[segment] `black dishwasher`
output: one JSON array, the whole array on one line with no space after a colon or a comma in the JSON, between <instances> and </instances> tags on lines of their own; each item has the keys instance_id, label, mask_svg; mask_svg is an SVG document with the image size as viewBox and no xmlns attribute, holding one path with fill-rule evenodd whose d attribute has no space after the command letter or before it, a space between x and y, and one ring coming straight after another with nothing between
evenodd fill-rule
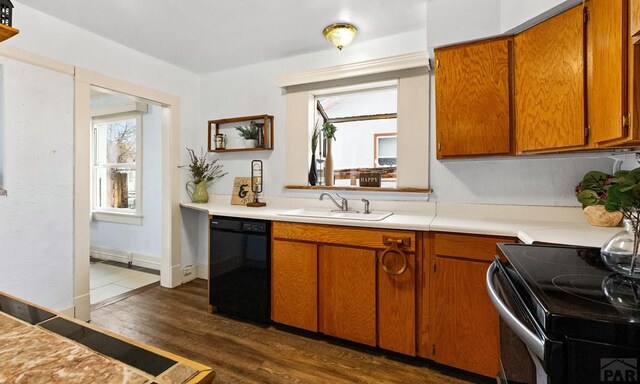
<instances>
[{"instance_id":1,"label":"black dishwasher","mask_svg":"<svg viewBox=\"0 0 640 384\"><path fill-rule=\"evenodd\" d=\"M210 257L209 302L216 312L259 322L270 322L270 221L230 217L213 216L210 223Z\"/></svg>"}]
</instances>

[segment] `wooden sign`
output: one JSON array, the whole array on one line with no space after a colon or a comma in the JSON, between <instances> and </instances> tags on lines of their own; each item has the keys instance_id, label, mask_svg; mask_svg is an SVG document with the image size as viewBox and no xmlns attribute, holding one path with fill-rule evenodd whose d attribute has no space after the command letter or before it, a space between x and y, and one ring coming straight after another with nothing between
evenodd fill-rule
<instances>
[{"instance_id":1,"label":"wooden sign","mask_svg":"<svg viewBox=\"0 0 640 384\"><path fill-rule=\"evenodd\" d=\"M375 172L359 172L359 187L381 187L381 172L373 171Z\"/></svg>"},{"instance_id":2,"label":"wooden sign","mask_svg":"<svg viewBox=\"0 0 640 384\"><path fill-rule=\"evenodd\" d=\"M231 203L233 205L245 205L250 202L252 202L254 198L251 189L251 177L237 177L234 179L233 192L232 190Z\"/></svg>"}]
</instances>

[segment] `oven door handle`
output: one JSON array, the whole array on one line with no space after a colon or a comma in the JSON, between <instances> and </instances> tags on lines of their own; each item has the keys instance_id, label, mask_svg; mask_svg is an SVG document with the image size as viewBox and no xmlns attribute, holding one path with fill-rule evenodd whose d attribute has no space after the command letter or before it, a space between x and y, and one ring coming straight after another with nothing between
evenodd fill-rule
<instances>
[{"instance_id":1,"label":"oven door handle","mask_svg":"<svg viewBox=\"0 0 640 384\"><path fill-rule=\"evenodd\" d=\"M490 298L499 315L505 322L524 343L532 353L536 355L541 361L544 361L544 340L542 340L520 321L515 315L510 312L508 308L501 299L493 284L493 277L497 269L496 260L490 266L487 272L486 281L487 290Z\"/></svg>"}]
</instances>

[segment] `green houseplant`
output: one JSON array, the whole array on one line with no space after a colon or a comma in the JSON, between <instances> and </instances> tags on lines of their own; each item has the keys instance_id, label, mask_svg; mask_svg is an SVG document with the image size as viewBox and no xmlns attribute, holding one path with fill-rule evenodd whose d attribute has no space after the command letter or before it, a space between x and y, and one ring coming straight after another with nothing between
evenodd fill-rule
<instances>
[{"instance_id":1,"label":"green houseplant","mask_svg":"<svg viewBox=\"0 0 640 384\"><path fill-rule=\"evenodd\" d=\"M623 216L622 212L617 210L610 212L605 209L605 204L607 199L610 186L614 184L614 179L611 175L598 171L591 171L585 174L581 182L576 186L575 190L576 198L582 205L586 220L592 225L608 227L618 225Z\"/></svg>"},{"instance_id":2,"label":"green houseplant","mask_svg":"<svg viewBox=\"0 0 640 384\"><path fill-rule=\"evenodd\" d=\"M189 164L181 166L181 168L188 168L191 174L192 179L186 183L187 192L193 203L204 203L208 202L207 184L223 177L227 173L222 171L222 164L217 164L218 158L210 161L207 158L207 153L201 148L200 155L196 155L193 149L187 148L189 159Z\"/></svg>"},{"instance_id":3,"label":"green houseplant","mask_svg":"<svg viewBox=\"0 0 640 384\"><path fill-rule=\"evenodd\" d=\"M237 126L234 128L238 131L239 135L245 139L245 148L256 148L261 129L257 125L254 121L251 121L249 126Z\"/></svg>"},{"instance_id":4,"label":"green houseplant","mask_svg":"<svg viewBox=\"0 0 640 384\"><path fill-rule=\"evenodd\" d=\"M322 127L323 134L326 139L326 148L325 171L325 185L332 186L334 183L333 160L332 155L332 141L336 140L335 135L337 128L334 124L325 122Z\"/></svg>"},{"instance_id":5,"label":"green houseplant","mask_svg":"<svg viewBox=\"0 0 640 384\"><path fill-rule=\"evenodd\" d=\"M625 230L612 237L601 249L601 255L604 262L609 268L628 277L640 278L640 269L637 261L640 242L640 167L629 171L618 171L612 176L596 171L587 172L581 183L576 187L577 199L585 206L603 206L607 212L620 213L624 218Z\"/></svg>"}]
</instances>

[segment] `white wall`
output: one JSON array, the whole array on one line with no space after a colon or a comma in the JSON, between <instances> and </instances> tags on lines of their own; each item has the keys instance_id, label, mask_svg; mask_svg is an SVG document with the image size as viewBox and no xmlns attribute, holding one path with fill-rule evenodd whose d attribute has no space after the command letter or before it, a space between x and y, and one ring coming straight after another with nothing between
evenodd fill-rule
<instances>
[{"instance_id":1,"label":"white wall","mask_svg":"<svg viewBox=\"0 0 640 384\"><path fill-rule=\"evenodd\" d=\"M529 22L537 16L545 13L557 7L561 8L576 5L582 2L582 0L500 0L500 18L501 32L506 32L515 28L521 25Z\"/></svg>"},{"instance_id":2,"label":"white wall","mask_svg":"<svg viewBox=\"0 0 640 384\"><path fill-rule=\"evenodd\" d=\"M426 51L426 42L424 30L421 30L351 45L341 52L329 45L322 51L280 60L262 63L214 73L203 76L202 87L202 121L224 118L267 113L275 116L275 143L273 151L238 153L225 153L220 156L228 175L209 188L210 192L218 194L231 194L233 177L248 176L251 159L263 159L265 172L264 195L269 196L282 195L285 175L284 168L286 145L285 135L286 125L286 107L284 91L276 85L276 77L283 74L303 71L354 62L364 61L407 53ZM206 145L206 129L200 132L200 142ZM291 145L307 145L307 143L295 143ZM307 164L309 159L299 159Z\"/></svg>"},{"instance_id":3,"label":"white wall","mask_svg":"<svg viewBox=\"0 0 640 384\"><path fill-rule=\"evenodd\" d=\"M91 246L154 257L158 259L158 264L161 256L161 245L159 241L161 237L161 147L161 129L162 107L154 105L148 105L148 113L142 115L142 209L143 221L142 225L126 224L93 220L91 224Z\"/></svg>"},{"instance_id":4,"label":"white wall","mask_svg":"<svg viewBox=\"0 0 640 384\"><path fill-rule=\"evenodd\" d=\"M56 310L64 310L73 306L73 260L72 255L73 185L73 80L71 76L0 57L0 63L4 63L4 116L5 186L9 193L8 197L0 197L0 290L40 304L44 304Z\"/></svg>"},{"instance_id":5,"label":"white wall","mask_svg":"<svg viewBox=\"0 0 640 384\"><path fill-rule=\"evenodd\" d=\"M36 180L32 186L27 183L19 194L27 199L20 204L11 203L12 197L0 201L0 205L10 205L13 214L0 218L3 228L10 224L12 237L0 234L0 252L3 258L0 262L0 284L21 296L54 309L68 308L73 302L72 250L73 230L71 226L73 190L61 181L53 182L51 187L41 188ZM201 135L206 132L206 124L200 118L200 80L197 75L111 41L31 8L15 0L14 25L21 30L20 34L2 43L41 55L180 97L181 146L198 147L207 141ZM40 178L40 169L47 170L52 176L62 174L71 177L73 170L73 122L71 109L67 117L63 109L56 109L61 118L68 118L68 128L71 133L65 137L64 146L69 148L69 154L58 149L54 149L59 157L65 157L64 162L51 159L54 150L46 147L41 150L28 153L31 169L39 171L32 177ZM7 128L5 132L5 148L24 148L24 143L49 139L48 145L58 144L45 135L51 130L51 121L39 128L36 137L21 138L19 142L9 141L11 129ZM52 103L39 102L32 105L31 112L35 117L51 111ZM12 155L6 152L7 164L5 171L7 184L9 188L9 175L13 172L10 160ZM38 88L25 86L27 82L21 85L25 90L32 91ZM73 106L73 87L71 87L70 105ZM187 236L183 227L181 235L183 239ZM188 181L185 173L181 185ZM188 198L183 190L182 201ZM64 91L56 97L63 99ZM5 281L5 273L11 277ZM7 98L7 108L11 101ZM22 219L15 219L18 214Z\"/></svg>"},{"instance_id":6,"label":"white wall","mask_svg":"<svg viewBox=\"0 0 640 384\"><path fill-rule=\"evenodd\" d=\"M500 0L432 0L427 2L427 36L430 49L440 46L501 34L500 23Z\"/></svg>"}]
</instances>

